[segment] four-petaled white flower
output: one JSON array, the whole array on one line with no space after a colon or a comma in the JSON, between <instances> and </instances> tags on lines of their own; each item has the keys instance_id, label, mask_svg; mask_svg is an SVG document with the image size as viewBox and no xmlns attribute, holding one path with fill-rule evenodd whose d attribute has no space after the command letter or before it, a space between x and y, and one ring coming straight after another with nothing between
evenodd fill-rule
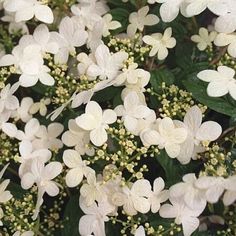
<instances>
[{"instance_id":1,"label":"four-petaled white flower","mask_svg":"<svg viewBox=\"0 0 236 236\"><path fill-rule=\"evenodd\" d=\"M111 55L111 54L108 47L104 45L99 45L101 46L98 46L95 52L96 64L93 64L88 67L87 74L88 76L95 77L99 76L99 78L103 80L107 78L107 79L111 80L115 78L118 74L120 70L123 66L123 62L128 58L128 54L125 52L120 51Z\"/></svg>"},{"instance_id":2,"label":"four-petaled white flower","mask_svg":"<svg viewBox=\"0 0 236 236\"><path fill-rule=\"evenodd\" d=\"M135 215L139 212L144 214L148 212L150 209L150 203L148 197L150 196L151 192L151 185L149 181L144 179L140 180L137 180L130 188L127 186L122 187L121 191L119 192L114 193L112 197L112 201L115 205L119 206L123 206L124 211L129 215Z\"/></svg>"},{"instance_id":3,"label":"four-petaled white flower","mask_svg":"<svg viewBox=\"0 0 236 236\"><path fill-rule=\"evenodd\" d=\"M41 148L49 149L53 151L57 151L57 150L62 148L63 146L63 144L60 138L57 137L60 136L64 129L64 127L62 124L58 123L52 123L47 127L41 125L38 131L35 135L37 139L33 140L33 146L37 149L43 149Z\"/></svg>"},{"instance_id":4,"label":"four-petaled white flower","mask_svg":"<svg viewBox=\"0 0 236 236\"><path fill-rule=\"evenodd\" d=\"M98 203L98 204L94 202L91 206L87 206L86 201L83 197L80 197L80 202L79 200L80 207L82 210L86 215L85 215L80 218L79 225L79 231L81 236L85 236L92 235L92 232L94 236L106 236L105 229L105 222L106 222L110 221L107 215L113 212L114 208L114 206L113 206L107 202Z\"/></svg>"},{"instance_id":5,"label":"four-petaled white flower","mask_svg":"<svg viewBox=\"0 0 236 236\"><path fill-rule=\"evenodd\" d=\"M170 197L173 198L183 198L183 199L185 203L189 208L193 210L196 209L202 209L202 212L205 208L207 203L205 196L205 191L201 189L197 188L195 184L197 180L196 175L191 173L183 176L183 182L178 183L174 185L169 189Z\"/></svg>"},{"instance_id":6,"label":"four-petaled white flower","mask_svg":"<svg viewBox=\"0 0 236 236\"><path fill-rule=\"evenodd\" d=\"M202 28L199 29L199 35L193 35L191 38L192 41L198 44L197 45L197 46L200 51L204 51L207 47L211 47L212 45L212 43L215 39L217 35L217 32L213 31L209 33L207 29L202 27Z\"/></svg>"},{"instance_id":7,"label":"four-petaled white flower","mask_svg":"<svg viewBox=\"0 0 236 236\"><path fill-rule=\"evenodd\" d=\"M156 15L152 14L148 14L149 10L149 7L147 6L144 7L138 10L138 12L134 12L130 14L129 19L130 24L128 25L127 30L127 34L131 37L133 37L137 31L138 30L143 31L145 25L146 26L151 26L156 24L159 22L159 18Z\"/></svg>"},{"instance_id":8,"label":"four-petaled white flower","mask_svg":"<svg viewBox=\"0 0 236 236\"><path fill-rule=\"evenodd\" d=\"M160 121L159 124L159 132L161 137L161 141L160 148L165 148L166 151L170 158L175 158L179 155L181 148L181 144L186 140L187 136L187 130L184 128L177 128L174 124L174 123L170 118L166 117Z\"/></svg>"},{"instance_id":9,"label":"four-petaled white flower","mask_svg":"<svg viewBox=\"0 0 236 236\"><path fill-rule=\"evenodd\" d=\"M234 78L235 74L234 70L226 66L218 66L217 71L213 70L204 70L197 74L198 78L206 82L210 82L207 88L207 92L209 96L214 97L220 97L225 95L229 93L235 101L236 99L236 79Z\"/></svg>"},{"instance_id":10,"label":"four-petaled white flower","mask_svg":"<svg viewBox=\"0 0 236 236\"><path fill-rule=\"evenodd\" d=\"M14 85L7 84L0 92L0 113L2 113L5 109L8 110L14 110L18 108L19 106L19 102L16 96L13 95L19 87L19 83L15 83Z\"/></svg>"},{"instance_id":11,"label":"four-petaled white flower","mask_svg":"<svg viewBox=\"0 0 236 236\"><path fill-rule=\"evenodd\" d=\"M94 172L89 172L86 177L87 179L87 183L84 183L80 189L80 191L81 197L82 195L87 206L91 206L95 201L100 202L106 202L107 200L106 192L105 191L105 187L103 184L102 178L101 180L99 175L97 179L96 176Z\"/></svg>"},{"instance_id":12,"label":"four-petaled white flower","mask_svg":"<svg viewBox=\"0 0 236 236\"><path fill-rule=\"evenodd\" d=\"M164 180L160 177L156 179L155 180L153 184L153 190L150 194L148 198L149 201L151 205L151 209L152 213L157 213L159 210L161 206L161 203L165 202L168 198L169 197L169 193L168 190L164 190L165 185Z\"/></svg>"},{"instance_id":13,"label":"four-petaled white flower","mask_svg":"<svg viewBox=\"0 0 236 236\"><path fill-rule=\"evenodd\" d=\"M198 228L199 224L200 223L198 218L197 218L202 212L202 210L196 209L193 210L186 205L183 199L184 198L171 198L170 200L171 204L166 204L162 205L159 211L160 216L164 218L175 218L175 223L178 224L182 224L184 236L189 236Z\"/></svg>"},{"instance_id":14,"label":"four-petaled white flower","mask_svg":"<svg viewBox=\"0 0 236 236\"><path fill-rule=\"evenodd\" d=\"M36 205L36 208L32 219L36 219L38 215L41 204L42 206L43 200L43 196L45 192L50 196L54 196L58 195L59 191L57 184L52 180L56 177L61 173L62 169L62 164L58 162L51 162L45 166L45 163L40 160L36 159L32 162L30 171L24 174L21 179L21 185L23 189L28 189L32 187L35 182L38 188L38 197Z\"/></svg>"},{"instance_id":15,"label":"four-petaled white flower","mask_svg":"<svg viewBox=\"0 0 236 236\"><path fill-rule=\"evenodd\" d=\"M52 11L48 6L44 5L39 1L35 0L5 0L3 6L6 11L15 13L15 21L17 22L26 21L31 19L35 16L38 20L49 24L53 23L53 19L54 19Z\"/></svg>"},{"instance_id":16,"label":"four-petaled white flower","mask_svg":"<svg viewBox=\"0 0 236 236\"><path fill-rule=\"evenodd\" d=\"M184 127L188 130L188 135L186 141L181 145L181 149L179 154L177 158L182 164L186 164L190 162L191 158L195 158L196 153L199 153L205 151L205 149L201 144L203 141L210 142L215 140L221 135L222 131L222 127L217 123L213 121L207 121L203 123L202 122L202 113L199 107L195 105L188 110L184 118L184 123L182 122L175 121L175 124L179 127Z\"/></svg>"},{"instance_id":17,"label":"four-petaled white flower","mask_svg":"<svg viewBox=\"0 0 236 236\"><path fill-rule=\"evenodd\" d=\"M75 120L71 119L68 123L68 128L69 130L65 132L62 136L62 141L66 146L71 147L75 147L75 150L78 151L79 154L82 155L87 154L85 155L93 156L95 152L93 147L89 147L90 138L89 135L89 131L86 131L81 128L76 124Z\"/></svg>"},{"instance_id":18,"label":"four-petaled white flower","mask_svg":"<svg viewBox=\"0 0 236 236\"><path fill-rule=\"evenodd\" d=\"M63 154L63 160L66 166L70 168L70 169L66 175L66 183L68 187L75 187L80 184L83 178L83 177L88 175L88 173L92 173L95 171L86 165L86 161L83 161L79 153L75 150L69 149L71 150L65 150Z\"/></svg>"},{"instance_id":19,"label":"four-petaled white flower","mask_svg":"<svg viewBox=\"0 0 236 236\"><path fill-rule=\"evenodd\" d=\"M110 31L109 33L110 30L114 30L121 27L122 26L120 22L118 21L112 21L112 16L111 14L107 14L103 16L104 25L103 32L103 36L106 37L110 35Z\"/></svg>"},{"instance_id":20,"label":"four-petaled white flower","mask_svg":"<svg viewBox=\"0 0 236 236\"><path fill-rule=\"evenodd\" d=\"M117 119L116 113L113 110L109 109L103 111L97 102L91 101L86 106L85 110L85 114L83 114L76 118L76 121L77 125L85 130L90 131L90 139L93 144L97 146L101 146L107 141L108 137L106 130L106 129L110 127L107 125L114 123Z\"/></svg>"},{"instance_id":21,"label":"four-petaled white flower","mask_svg":"<svg viewBox=\"0 0 236 236\"><path fill-rule=\"evenodd\" d=\"M128 131L133 132L135 132L137 128L139 119L147 118L151 113L151 110L146 106L141 103L139 98L136 92L131 92L125 97L124 101L124 105L120 105L115 108L115 111L118 116L122 116L122 120L124 120L124 124Z\"/></svg>"},{"instance_id":22,"label":"four-petaled white flower","mask_svg":"<svg viewBox=\"0 0 236 236\"><path fill-rule=\"evenodd\" d=\"M163 35L160 33L155 33L149 36L149 35L144 36L143 39L144 42L152 47L151 52L150 50L149 56L154 56L157 54L158 59L160 60L164 60L168 55L168 49L170 48L174 48L176 44L176 42L175 38L171 37L172 33L172 27L171 29L170 27L166 29Z\"/></svg>"}]
</instances>

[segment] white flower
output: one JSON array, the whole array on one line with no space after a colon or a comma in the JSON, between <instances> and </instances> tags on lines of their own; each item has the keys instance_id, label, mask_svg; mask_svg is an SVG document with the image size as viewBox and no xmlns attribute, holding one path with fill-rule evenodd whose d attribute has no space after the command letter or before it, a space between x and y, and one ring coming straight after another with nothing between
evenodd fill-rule
<instances>
[{"instance_id":1,"label":"white flower","mask_svg":"<svg viewBox=\"0 0 236 236\"><path fill-rule=\"evenodd\" d=\"M87 206L91 206L95 201L100 202L105 202L107 199L105 188L105 187L103 184L103 182L101 178L100 180L98 176L97 180L94 172L89 172L86 177L87 179L87 183L83 184L81 188L80 187L80 191L81 197L82 195Z\"/></svg>"},{"instance_id":2,"label":"white flower","mask_svg":"<svg viewBox=\"0 0 236 236\"><path fill-rule=\"evenodd\" d=\"M235 31L236 29L236 2L233 0L228 0L227 2L228 6L228 10L226 14L222 15L221 15L216 19L215 26L216 31L224 33L231 33Z\"/></svg>"},{"instance_id":3,"label":"white flower","mask_svg":"<svg viewBox=\"0 0 236 236\"><path fill-rule=\"evenodd\" d=\"M182 198L171 198L170 200L171 204L165 204L161 206L159 213L161 217L166 218L175 218L175 223L178 224L182 224L184 236L189 236L198 228L199 224L199 219L197 218L202 212L203 211L197 209L192 210L187 206Z\"/></svg>"},{"instance_id":4,"label":"white flower","mask_svg":"<svg viewBox=\"0 0 236 236\"><path fill-rule=\"evenodd\" d=\"M171 37L172 33L172 27L171 29L170 27L166 29L163 35L160 33L155 33L150 36L147 35L143 37L143 41L147 44L151 46L152 48L149 54L151 57L156 55L156 53L159 60L164 60L168 55L168 48L174 48L176 44L176 42L175 38Z\"/></svg>"},{"instance_id":5,"label":"white flower","mask_svg":"<svg viewBox=\"0 0 236 236\"><path fill-rule=\"evenodd\" d=\"M53 41L57 42L59 46L59 51L55 56L55 62L60 64L67 63L69 55L70 54L74 55L76 54L75 47L79 47L85 44L88 37L88 33L82 28L81 29L79 25L76 25L74 21L69 17L64 17L60 23L59 28L59 35L56 31L51 33Z\"/></svg>"},{"instance_id":6,"label":"white flower","mask_svg":"<svg viewBox=\"0 0 236 236\"><path fill-rule=\"evenodd\" d=\"M214 44L217 46L221 47L228 46L227 51L229 54L231 56L235 58L236 58L236 34L234 33L229 34L223 33L219 33L221 34L218 34L214 41Z\"/></svg>"},{"instance_id":7,"label":"white flower","mask_svg":"<svg viewBox=\"0 0 236 236\"><path fill-rule=\"evenodd\" d=\"M38 20L49 24L53 23L53 15L52 11L48 6L44 5L39 1L35 0L5 0L3 6L8 12L12 12L16 13L15 16L15 21L17 22L26 21L31 19L35 16Z\"/></svg>"},{"instance_id":8,"label":"white flower","mask_svg":"<svg viewBox=\"0 0 236 236\"><path fill-rule=\"evenodd\" d=\"M125 52L118 52L111 55L111 54L108 47L104 45L100 45L96 50L94 55L96 59L97 65L95 64L89 66L87 72L88 76L95 77L100 76L98 77L103 80L107 78L111 80L115 78L118 75L119 71L123 66L123 62L128 58L128 54Z\"/></svg>"},{"instance_id":9,"label":"white flower","mask_svg":"<svg viewBox=\"0 0 236 236\"><path fill-rule=\"evenodd\" d=\"M179 127L185 127L188 131L188 135L186 140L181 146L181 150L177 158L182 164L186 164L190 162L191 158L194 158L197 151L199 152L201 148L204 152L205 148L201 146L201 142L206 141L213 141L217 139L221 134L222 130L221 126L217 123L212 121L207 121L203 123L202 122L202 113L199 107L197 106L192 106L187 112L184 118L184 123L175 121L175 124ZM198 148L201 147L200 149Z\"/></svg>"},{"instance_id":10,"label":"white flower","mask_svg":"<svg viewBox=\"0 0 236 236\"><path fill-rule=\"evenodd\" d=\"M22 22L15 22L15 13L12 13L5 11L5 15L2 17L1 18L2 21L10 23L9 24L8 29L9 33L14 34L20 31L22 35L25 34L29 34L29 30L28 27L25 22L21 21Z\"/></svg>"},{"instance_id":11,"label":"white flower","mask_svg":"<svg viewBox=\"0 0 236 236\"><path fill-rule=\"evenodd\" d=\"M179 155L181 148L181 144L186 140L187 136L187 130L184 128L179 128L175 127L174 123L171 119L171 118L166 117L160 121L159 124L159 133L162 139L161 141L160 148L165 148L166 151L169 157L174 158L175 158Z\"/></svg>"},{"instance_id":12,"label":"white flower","mask_svg":"<svg viewBox=\"0 0 236 236\"><path fill-rule=\"evenodd\" d=\"M202 211L205 209L207 201L206 200L205 195L205 191L196 187L195 183L197 179L195 175L196 174L187 174L183 176L183 182L175 184L169 189L170 197L175 198L183 198L184 201L187 206L191 209L201 209Z\"/></svg>"},{"instance_id":13,"label":"white flower","mask_svg":"<svg viewBox=\"0 0 236 236\"><path fill-rule=\"evenodd\" d=\"M41 54L41 48L39 45L35 44L31 44L29 45L24 47L19 45L20 46L17 46L13 49L12 54L8 54L4 56L0 59L0 66L5 66L14 65L16 68L17 72L21 75L19 79L20 85L24 87L30 87L35 85L38 81L38 80L42 83L46 85L51 86L54 84L54 80L52 76L49 74L50 70L47 66L44 65L44 61Z\"/></svg>"},{"instance_id":14,"label":"white flower","mask_svg":"<svg viewBox=\"0 0 236 236\"><path fill-rule=\"evenodd\" d=\"M137 63L133 63L129 65L128 68L124 68L122 73L116 77L116 81L114 85L116 86L120 86L126 84L136 85L137 84L148 84L150 77L151 76L149 72L142 69L139 69Z\"/></svg>"},{"instance_id":15,"label":"white flower","mask_svg":"<svg viewBox=\"0 0 236 236\"><path fill-rule=\"evenodd\" d=\"M17 231L11 236L34 236L34 232L32 231L26 231L23 233L19 232L21 231Z\"/></svg>"},{"instance_id":16,"label":"white flower","mask_svg":"<svg viewBox=\"0 0 236 236\"><path fill-rule=\"evenodd\" d=\"M87 206L86 201L82 198L84 197L80 197L80 207L82 210L86 215L85 215L80 218L79 225L79 231L81 236L85 236L92 235L92 232L94 236L104 236L106 235L105 230L105 222L109 221L109 219L107 215L114 211L114 206L110 205L108 202L96 203L91 204L93 205Z\"/></svg>"},{"instance_id":17,"label":"white flower","mask_svg":"<svg viewBox=\"0 0 236 236\"><path fill-rule=\"evenodd\" d=\"M215 39L217 35L217 32L213 31L209 33L207 29L202 27L202 28L199 29L199 35L193 35L191 38L192 41L198 44L197 45L197 46L200 51L204 51L208 46L212 46L212 43Z\"/></svg>"},{"instance_id":18,"label":"white flower","mask_svg":"<svg viewBox=\"0 0 236 236\"><path fill-rule=\"evenodd\" d=\"M228 206L232 204L236 201L236 187L235 182L236 184L235 180L236 182L236 177L235 175L233 176L228 177L225 181L225 190L226 190L223 197L223 202L225 206Z\"/></svg>"},{"instance_id":19,"label":"white flower","mask_svg":"<svg viewBox=\"0 0 236 236\"><path fill-rule=\"evenodd\" d=\"M19 119L25 123L29 121L32 117L32 116L29 112L30 108L33 103L33 99L30 97L24 97L21 101L20 105L16 111L13 115L14 119L18 120Z\"/></svg>"},{"instance_id":20,"label":"white flower","mask_svg":"<svg viewBox=\"0 0 236 236\"><path fill-rule=\"evenodd\" d=\"M114 30L121 27L122 26L120 22L116 21L112 21L112 16L111 14L107 14L103 16L104 24L103 33L103 37L106 37L110 35L110 31L109 33L110 30Z\"/></svg>"},{"instance_id":21,"label":"white flower","mask_svg":"<svg viewBox=\"0 0 236 236\"><path fill-rule=\"evenodd\" d=\"M136 92L131 92L125 97L124 101L124 105L120 105L115 108L115 111L118 116L122 116L122 120L124 121L124 124L128 131L133 132L138 128L138 120L141 119L146 118L151 114L151 110L146 106L141 103L138 96Z\"/></svg>"},{"instance_id":22,"label":"white flower","mask_svg":"<svg viewBox=\"0 0 236 236\"><path fill-rule=\"evenodd\" d=\"M58 195L59 191L59 189L56 183L52 180L60 174L62 170L62 164L58 162L52 162L48 164L45 167L45 163L40 160L36 159L32 162L31 166L31 170L23 175L21 179L21 185L23 189L28 189L32 187L35 182L38 188L38 197L36 205L36 208L32 219L36 219L38 215L40 206L42 205L43 201L43 196L45 192L50 196L54 196Z\"/></svg>"},{"instance_id":23,"label":"white flower","mask_svg":"<svg viewBox=\"0 0 236 236\"><path fill-rule=\"evenodd\" d=\"M62 148L63 146L63 145L62 141L58 138L56 137L60 136L64 129L64 127L62 124L58 123L52 123L46 128L45 126L41 125L38 131L35 135L37 139L33 140L33 146L37 149L49 149L55 151Z\"/></svg>"},{"instance_id":24,"label":"white flower","mask_svg":"<svg viewBox=\"0 0 236 236\"><path fill-rule=\"evenodd\" d=\"M51 152L49 150L45 149L34 150L32 143L29 141L25 140L21 142L19 146L19 152L20 154L19 161L21 164L19 168L19 176L21 177L30 170L32 161L35 159L38 159L45 163L50 160L51 156Z\"/></svg>"},{"instance_id":25,"label":"white flower","mask_svg":"<svg viewBox=\"0 0 236 236\"><path fill-rule=\"evenodd\" d=\"M42 99L38 102L32 104L30 108L30 113L32 114L36 114L38 111L41 116L45 116L47 113L47 104L48 106L51 102L51 99L49 98L45 98L47 99Z\"/></svg>"},{"instance_id":26,"label":"white flower","mask_svg":"<svg viewBox=\"0 0 236 236\"><path fill-rule=\"evenodd\" d=\"M223 0L189 0L187 1L188 5L186 8L187 15L191 17L192 16L197 15L201 13L208 8L211 11L215 14L218 15L224 15L230 10L228 7L228 2Z\"/></svg>"},{"instance_id":27,"label":"white flower","mask_svg":"<svg viewBox=\"0 0 236 236\"><path fill-rule=\"evenodd\" d=\"M220 97L225 95L229 93L235 101L236 99L236 79L234 78L235 74L234 70L226 66L218 66L217 71L211 70L204 70L197 74L198 78L206 82L210 82L207 88L207 92L209 96L214 97Z\"/></svg>"},{"instance_id":28,"label":"white flower","mask_svg":"<svg viewBox=\"0 0 236 236\"><path fill-rule=\"evenodd\" d=\"M66 183L68 187L75 187L80 184L83 178L83 176L87 176L88 173L94 172L93 169L92 169L86 165L86 161L83 161L79 153L75 150L69 149L71 150L65 150L63 154L63 161L67 167L71 168L70 169L66 175Z\"/></svg>"},{"instance_id":29,"label":"white flower","mask_svg":"<svg viewBox=\"0 0 236 236\"><path fill-rule=\"evenodd\" d=\"M224 178L222 177L205 176L201 176L195 183L196 187L197 187L206 191L205 194L206 200L211 203L215 203L218 202L219 199L223 193L225 189L225 184L226 182Z\"/></svg>"},{"instance_id":30,"label":"white flower","mask_svg":"<svg viewBox=\"0 0 236 236\"><path fill-rule=\"evenodd\" d=\"M86 106L85 110L85 114L83 114L76 118L76 121L77 125L85 130L90 131L90 139L93 144L97 146L101 146L107 141L108 137L106 130L109 126L108 125L113 123L115 122L117 118L116 114L113 110L109 109L102 111L102 110L98 103L91 101Z\"/></svg>"},{"instance_id":31,"label":"white flower","mask_svg":"<svg viewBox=\"0 0 236 236\"><path fill-rule=\"evenodd\" d=\"M155 180L153 184L153 190L149 196L148 199L151 205L151 209L152 213L157 213L159 210L162 202L164 202L168 199L169 195L169 194L168 190L163 190L165 185L165 184L162 178L160 177L156 179Z\"/></svg>"},{"instance_id":32,"label":"white flower","mask_svg":"<svg viewBox=\"0 0 236 236\"><path fill-rule=\"evenodd\" d=\"M69 130L65 132L62 136L62 141L66 146L71 147L75 147L75 150L81 155L85 155L93 156L95 152L93 147L88 147L88 145L90 141L89 132L84 130L77 125L75 121L76 120L71 119L70 121L69 119L68 126Z\"/></svg>"},{"instance_id":33,"label":"white flower","mask_svg":"<svg viewBox=\"0 0 236 236\"><path fill-rule=\"evenodd\" d=\"M81 52L83 53L78 54L77 59L79 62L78 66L77 67L78 72L80 76L88 74L87 73L87 69L88 69L90 65L94 64L93 60L92 59L92 55L86 55L88 54ZM97 78L95 77L89 77L88 75L88 80L94 80Z\"/></svg>"},{"instance_id":34,"label":"white flower","mask_svg":"<svg viewBox=\"0 0 236 236\"><path fill-rule=\"evenodd\" d=\"M145 236L145 231L143 226L139 226L135 232L135 235L133 236Z\"/></svg>"},{"instance_id":35,"label":"white flower","mask_svg":"<svg viewBox=\"0 0 236 236\"><path fill-rule=\"evenodd\" d=\"M15 83L14 85L7 84L0 92L0 113L2 113L5 109L8 110L16 110L19 106L19 102L16 96L13 95L19 87L19 83Z\"/></svg>"},{"instance_id":36,"label":"white flower","mask_svg":"<svg viewBox=\"0 0 236 236\"><path fill-rule=\"evenodd\" d=\"M51 34L47 26L43 24L41 24L35 28L33 35L24 35L20 40L20 44L36 44L40 46L42 53L48 52L49 53L55 54L57 53L59 49L59 45L54 41L52 41Z\"/></svg>"},{"instance_id":37,"label":"white flower","mask_svg":"<svg viewBox=\"0 0 236 236\"><path fill-rule=\"evenodd\" d=\"M5 123L2 128L5 133L10 137L13 137L18 139L19 140L27 140L31 141L35 139L36 138L36 134L39 130L40 126L39 121L35 118L31 118L26 124L24 130L24 132L18 129L15 124L11 123Z\"/></svg>"},{"instance_id":38,"label":"white flower","mask_svg":"<svg viewBox=\"0 0 236 236\"><path fill-rule=\"evenodd\" d=\"M10 181L11 180L8 179L4 180L2 183L1 181L0 188L0 203L3 204L10 200L12 198L12 194L8 190L6 191L7 186L9 185ZM1 170L0 175L0 179L2 179L2 177L7 168L9 164L7 165Z\"/></svg>"},{"instance_id":39,"label":"white flower","mask_svg":"<svg viewBox=\"0 0 236 236\"><path fill-rule=\"evenodd\" d=\"M127 30L127 34L131 37L133 37L137 31L138 30L143 31L144 27L145 26L149 26L157 24L159 22L159 18L156 15L152 14L148 14L149 10L149 7L147 6L144 7L138 10L138 12L134 12L130 14L129 19L130 24L128 25Z\"/></svg>"},{"instance_id":40,"label":"white flower","mask_svg":"<svg viewBox=\"0 0 236 236\"><path fill-rule=\"evenodd\" d=\"M179 12L182 7L182 4L186 1L184 0L154 0L157 2L162 4L160 8L160 13L161 17L164 22L170 22L172 21L178 16ZM152 0L148 0L152 2L154 1Z\"/></svg>"},{"instance_id":41,"label":"white flower","mask_svg":"<svg viewBox=\"0 0 236 236\"><path fill-rule=\"evenodd\" d=\"M113 194L112 198L112 202L116 205L119 206L123 206L124 211L129 215L136 215L138 211L139 212L144 214L148 212L150 209L150 203L148 199L151 193L151 186L149 181L144 179L140 180L137 180L130 189L128 186L123 186L121 192L117 192Z\"/></svg>"}]
</instances>

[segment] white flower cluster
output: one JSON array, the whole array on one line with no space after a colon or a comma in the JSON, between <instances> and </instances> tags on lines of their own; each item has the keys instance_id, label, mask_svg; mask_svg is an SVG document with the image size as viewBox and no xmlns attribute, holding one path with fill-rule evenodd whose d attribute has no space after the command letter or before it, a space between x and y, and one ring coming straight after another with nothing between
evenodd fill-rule
<instances>
[{"instance_id":1,"label":"white flower cluster","mask_svg":"<svg viewBox=\"0 0 236 236\"><path fill-rule=\"evenodd\" d=\"M213 13L218 16L218 17L215 23L216 31L224 33L230 33L236 30L236 4L234 0L148 0L148 4L160 3L162 4L160 9L160 13L161 17L164 22L170 22L174 20L178 16L179 12L186 17L190 17L195 16L200 14L207 9Z\"/></svg>"}]
</instances>

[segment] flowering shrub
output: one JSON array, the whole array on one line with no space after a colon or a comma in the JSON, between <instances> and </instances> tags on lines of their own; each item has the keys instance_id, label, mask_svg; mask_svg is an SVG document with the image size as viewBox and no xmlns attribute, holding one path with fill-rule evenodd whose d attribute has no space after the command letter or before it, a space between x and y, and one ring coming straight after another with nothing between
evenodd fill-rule
<instances>
[{"instance_id":1,"label":"flowering shrub","mask_svg":"<svg viewBox=\"0 0 236 236\"><path fill-rule=\"evenodd\" d=\"M159 236L176 235L181 236L236 235L236 58L236 0L231 0L0 0L0 166L0 235L5 236L85 236L148 235Z\"/></svg>"}]
</instances>

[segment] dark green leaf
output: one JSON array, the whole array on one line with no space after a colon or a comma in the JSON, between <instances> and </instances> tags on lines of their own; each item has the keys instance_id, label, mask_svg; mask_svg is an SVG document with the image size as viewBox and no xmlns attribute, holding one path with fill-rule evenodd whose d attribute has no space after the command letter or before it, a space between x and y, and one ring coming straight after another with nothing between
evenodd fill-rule
<instances>
[{"instance_id":1,"label":"dark green leaf","mask_svg":"<svg viewBox=\"0 0 236 236\"><path fill-rule=\"evenodd\" d=\"M193 97L200 102L207 106L211 109L218 112L232 117L236 117L236 105L229 102L233 102L230 100L228 100L224 97L214 98L207 95L207 83L203 82L202 81L198 79L196 75L194 75L190 77L185 81L183 81L183 83L188 91L192 93Z\"/></svg>"},{"instance_id":2,"label":"dark green leaf","mask_svg":"<svg viewBox=\"0 0 236 236\"><path fill-rule=\"evenodd\" d=\"M170 85L174 83L174 75L170 70L166 69L158 69L160 70L156 70L151 73L151 77L150 82L155 92L159 93L160 91L161 93L161 87L163 82L167 83L166 84L166 85Z\"/></svg>"},{"instance_id":3,"label":"dark green leaf","mask_svg":"<svg viewBox=\"0 0 236 236\"><path fill-rule=\"evenodd\" d=\"M73 195L75 196L71 196L69 201L67 204L64 214L64 218L65 224L64 222L64 227L62 230L62 236L79 236L79 230L78 232L79 223L79 219L84 215L79 206L79 196L77 195Z\"/></svg>"},{"instance_id":4,"label":"dark green leaf","mask_svg":"<svg viewBox=\"0 0 236 236\"><path fill-rule=\"evenodd\" d=\"M181 165L178 160L170 158L164 150L162 150L160 154L160 155L157 156L157 160L165 172L166 181L166 185L169 186L173 185L181 181L183 176L186 174L191 173L197 172L201 163L197 161L193 161L190 163L186 165Z\"/></svg>"}]
</instances>

